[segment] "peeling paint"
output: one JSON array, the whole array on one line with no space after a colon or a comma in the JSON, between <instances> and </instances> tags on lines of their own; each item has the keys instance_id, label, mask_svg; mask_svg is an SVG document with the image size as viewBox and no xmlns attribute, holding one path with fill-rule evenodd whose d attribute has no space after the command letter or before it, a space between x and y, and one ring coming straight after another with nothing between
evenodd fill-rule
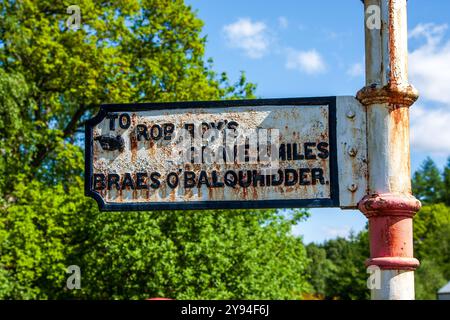
<instances>
[{"instance_id":1,"label":"peeling paint","mask_svg":"<svg viewBox=\"0 0 450 320\"><path fill-rule=\"evenodd\" d=\"M165 109L161 110L123 111L118 113L127 113L130 119L130 125L126 128L116 125L111 131L111 118L104 118L92 128L94 138L114 134L124 138L124 150L105 150L99 146L99 142L93 139L93 179L92 186L99 193L106 203L162 203L207 201L276 200L302 200L331 199L332 191L330 159L332 155L331 145L336 143L330 140L330 109L328 105L288 105L242 106L219 108ZM187 129L191 125L202 130L204 139L207 134L207 126L222 129L231 123L237 124L239 130L253 132L268 130L278 134L276 154L277 162L251 161L233 161L224 163L216 160L210 161L190 162L181 156L193 146L200 148L191 142L188 147L176 140L180 137L177 130L171 135L165 135L164 128ZM231 187L225 183L225 176L228 171L235 172L238 177L238 184ZM158 173L158 185L153 188L150 174ZM286 159L279 158L280 145L284 145ZM249 156L257 158L256 150L249 149ZM278 178L282 179L283 185L279 186L274 183ZM188 186L185 181L195 181L195 186ZM186 176L187 172L196 176L191 180ZM214 145L211 150L219 154L218 147ZM202 174L206 175L206 180L202 181ZM116 184L116 175L121 178ZM293 153L299 158L294 160ZM287 180L295 181L292 185ZM303 186L302 181L309 184Z\"/></svg>"}]
</instances>

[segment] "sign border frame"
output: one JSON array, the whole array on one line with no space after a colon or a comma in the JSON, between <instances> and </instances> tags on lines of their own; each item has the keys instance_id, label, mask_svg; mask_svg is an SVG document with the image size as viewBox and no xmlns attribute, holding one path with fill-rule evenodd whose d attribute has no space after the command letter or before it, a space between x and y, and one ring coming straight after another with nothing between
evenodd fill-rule
<instances>
[{"instance_id":1,"label":"sign border frame","mask_svg":"<svg viewBox=\"0 0 450 320\"><path fill-rule=\"evenodd\" d=\"M91 197L97 202L100 211L141 211L164 210L197 210L220 209L253 209L288 208L301 208L340 207L339 196L338 165L337 158L337 138L336 134L337 124L336 110L337 96L328 96L326 97L290 98L268 99L233 100L175 102L116 104L102 104L98 113L92 118L86 121L85 126L85 196ZM330 180L330 198L302 199L252 200L225 200L171 202L163 203L157 202L107 203L100 194L92 189L93 165L93 127L103 121L108 112L129 112L197 108L208 109L232 107L285 106L320 106L327 105L329 109L328 123L330 156L329 160Z\"/></svg>"}]
</instances>

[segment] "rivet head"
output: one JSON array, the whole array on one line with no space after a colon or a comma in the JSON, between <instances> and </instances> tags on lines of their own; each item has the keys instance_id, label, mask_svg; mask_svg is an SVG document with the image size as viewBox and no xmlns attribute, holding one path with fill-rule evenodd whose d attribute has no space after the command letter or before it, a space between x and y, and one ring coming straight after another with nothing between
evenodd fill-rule
<instances>
[{"instance_id":1,"label":"rivet head","mask_svg":"<svg viewBox=\"0 0 450 320\"><path fill-rule=\"evenodd\" d=\"M357 184L351 184L348 186L348 190L351 192L355 192L358 188Z\"/></svg>"},{"instance_id":2,"label":"rivet head","mask_svg":"<svg viewBox=\"0 0 450 320\"><path fill-rule=\"evenodd\" d=\"M357 154L358 150L354 147L350 147L348 150L348 154L352 157L355 157Z\"/></svg>"},{"instance_id":3,"label":"rivet head","mask_svg":"<svg viewBox=\"0 0 450 320\"><path fill-rule=\"evenodd\" d=\"M348 110L346 114L347 118L352 119L355 117L355 112L352 110Z\"/></svg>"}]
</instances>

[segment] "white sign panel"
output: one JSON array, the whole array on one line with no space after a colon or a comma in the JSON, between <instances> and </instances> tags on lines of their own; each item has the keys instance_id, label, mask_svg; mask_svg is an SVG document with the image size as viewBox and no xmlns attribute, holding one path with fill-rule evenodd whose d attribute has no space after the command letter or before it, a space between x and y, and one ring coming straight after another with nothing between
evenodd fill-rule
<instances>
[{"instance_id":1,"label":"white sign panel","mask_svg":"<svg viewBox=\"0 0 450 320\"><path fill-rule=\"evenodd\" d=\"M339 207L338 156L336 133L336 97L326 98L230 101L119 105L104 105L97 116L86 124L86 194L95 198L102 210L143 210L176 209L304 207Z\"/></svg>"}]
</instances>

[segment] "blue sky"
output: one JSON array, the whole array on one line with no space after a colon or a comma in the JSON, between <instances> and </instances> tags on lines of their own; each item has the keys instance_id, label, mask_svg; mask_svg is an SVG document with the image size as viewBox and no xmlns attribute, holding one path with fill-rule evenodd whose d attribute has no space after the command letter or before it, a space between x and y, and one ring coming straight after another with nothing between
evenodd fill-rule
<instances>
[{"instance_id":1,"label":"blue sky","mask_svg":"<svg viewBox=\"0 0 450 320\"><path fill-rule=\"evenodd\" d=\"M206 57L213 57L215 70L219 72L226 71L232 80L237 80L240 72L245 70L248 80L257 84L257 97L264 98L300 97L336 95L354 95L364 84L364 15L362 3L358 0L323 0L319 1L293 0L265 1L247 0L185 0L205 23L203 34L207 36ZM450 154L450 0L413 0L408 2L410 65L409 69L411 82L421 93L420 100L411 108L411 129L412 171L416 170L425 157L431 156L441 168ZM318 242L338 236L347 236L350 230L358 231L365 227L366 218L357 211L342 211L338 209L314 209L310 218L295 228L293 233L303 235L305 242Z\"/></svg>"}]
</instances>

